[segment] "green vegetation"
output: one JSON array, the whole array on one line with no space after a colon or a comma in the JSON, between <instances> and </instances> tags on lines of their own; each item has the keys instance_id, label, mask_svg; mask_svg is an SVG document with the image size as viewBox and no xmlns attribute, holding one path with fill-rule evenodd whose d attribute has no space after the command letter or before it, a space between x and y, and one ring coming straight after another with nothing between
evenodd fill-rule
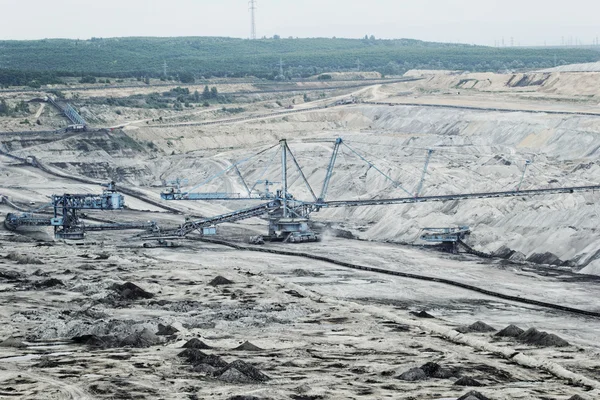
<instances>
[{"instance_id":1,"label":"green vegetation","mask_svg":"<svg viewBox=\"0 0 600 400\"><path fill-rule=\"evenodd\" d=\"M0 41L2 56L0 60L0 86L25 85L34 86L60 82L60 76L75 76L84 77L137 78L148 83L150 78L164 78L163 61L167 60L170 76L184 83L192 83L199 79L214 77L242 77L250 75L274 80L279 74L277 65L281 56L286 63L285 78L299 78L336 71L355 70L358 58L363 70L377 71L387 75L401 74L410 69L443 69L481 71L503 71L507 69L543 68L554 66L555 58L559 64L600 61L600 52L583 48L496 48L456 44L433 43L407 39L393 40L380 40L370 37L363 39L288 39L276 38L251 41L243 39L212 37L150 38L121 38L81 40L49 39L34 41Z\"/></svg>"},{"instance_id":2,"label":"green vegetation","mask_svg":"<svg viewBox=\"0 0 600 400\"><path fill-rule=\"evenodd\" d=\"M105 104L111 106L134 108L163 109L174 108L172 109L180 111L186 108L192 108L196 104L200 104L205 107L209 107L211 103L227 104L232 102L227 96L219 94L216 87L209 88L207 85L202 94L195 90L192 94L188 88L176 87L166 92L160 93L156 92L145 95L141 94L118 98L111 97L105 98L101 97L95 98L90 98L83 100L73 99L72 102L79 106L84 106L88 104Z\"/></svg>"},{"instance_id":3,"label":"green vegetation","mask_svg":"<svg viewBox=\"0 0 600 400\"><path fill-rule=\"evenodd\" d=\"M12 116L10 117L28 115L30 112L29 104L23 101L21 101L12 108L9 105L4 99L0 99L0 116ZM30 122L25 120L27 124ZM25 122L20 122L23 123Z\"/></svg>"},{"instance_id":4,"label":"green vegetation","mask_svg":"<svg viewBox=\"0 0 600 400\"><path fill-rule=\"evenodd\" d=\"M33 72L23 71L4 69L0 69L0 87L19 86L28 86L34 88L38 88L43 85L63 83L56 73L44 71L45 72Z\"/></svg>"},{"instance_id":5,"label":"green vegetation","mask_svg":"<svg viewBox=\"0 0 600 400\"><path fill-rule=\"evenodd\" d=\"M223 107L222 110L224 112L232 114L242 113L246 110L244 108L240 107L235 107L229 108Z\"/></svg>"},{"instance_id":6,"label":"green vegetation","mask_svg":"<svg viewBox=\"0 0 600 400\"><path fill-rule=\"evenodd\" d=\"M97 82L97 80L94 76L86 75L88 76L83 76L79 81L79 83L86 84L93 84Z\"/></svg>"},{"instance_id":7,"label":"green vegetation","mask_svg":"<svg viewBox=\"0 0 600 400\"><path fill-rule=\"evenodd\" d=\"M10 114L10 108L4 99L0 99L0 116L5 116Z\"/></svg>"}]
</instances>

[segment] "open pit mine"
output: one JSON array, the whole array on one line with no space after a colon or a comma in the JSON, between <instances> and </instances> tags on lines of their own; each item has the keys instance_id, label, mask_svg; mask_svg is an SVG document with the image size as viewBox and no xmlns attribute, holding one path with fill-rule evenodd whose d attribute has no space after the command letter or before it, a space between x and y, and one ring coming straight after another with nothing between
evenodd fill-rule
<instances>
[{"instance_id":1,"label":"open pit mine","mask_svg":"<svg viewBox=\"0 0 600 400\"><path fill-rule=\"evenodd\" d=\"M556 70L524 74L460 73L445 71L411 71L400 79L286 84L285 90L266 89L233 79L216 82L219 93L230 94L231 104L181 110L129 107L115 101L161 89L143 86L83 88L71 85L60 100L41 89L0 93L9 103L30 102L29 130L16 118L0 117L0 398L45 399L211 399L236 400L397 399L599 399L600 395L600 95L599 73Z\"/></svg>"}]
</instances>

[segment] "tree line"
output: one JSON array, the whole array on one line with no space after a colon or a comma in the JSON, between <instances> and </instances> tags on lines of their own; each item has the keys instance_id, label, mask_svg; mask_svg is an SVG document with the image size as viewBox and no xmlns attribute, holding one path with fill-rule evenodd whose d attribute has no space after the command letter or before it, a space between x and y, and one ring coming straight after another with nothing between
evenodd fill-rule
<instances>
[{"instance_id":1,"label":"tree line","mask_svg":"<svg viewBox=\"0 0 600 400\"><path fill-rule=\"evenodd\" d=\"M92 82L99 77L115 79L134 78L145 80L150 78L173 79L185 83L193 83L204 78L253 76L268 79L296 79L331 72L357 70L376 71L388 75L402 74L410 69L441 69L502 72L508 70L546 68L564 64L600 61L600 52L592 49L580 48L503 48L417 41L408 39L382 40L369 37L362 39L332 39L324 38L302 39L275 39L247 40L231 38L186 37L182 38L130 38L73 40L1 41L0 85L7 86L39 85L59 83L63 76L78 76L84 82ZM279 65L280 57L285 62L284 75L280 76Z\"/></svg>"}]
</instances>

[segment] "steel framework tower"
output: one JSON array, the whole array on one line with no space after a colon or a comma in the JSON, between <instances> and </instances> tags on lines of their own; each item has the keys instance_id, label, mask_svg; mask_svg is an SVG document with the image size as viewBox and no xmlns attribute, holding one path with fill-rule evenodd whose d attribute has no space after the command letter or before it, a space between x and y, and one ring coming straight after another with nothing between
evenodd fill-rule
<instances>
[{"instance_id":1,"label":"steel framework tower","mask_svg":"<svg viewBox=\"0 0 600 400\"><path fill-rule=\"evenodd\" d=\"M255 41L256 37L256 19L255 21L256 11L257 7L256 6L257 1L255 0L249 0L249 8L251 15L251 30L250 39Z\"/></svg>"}]
</instances>

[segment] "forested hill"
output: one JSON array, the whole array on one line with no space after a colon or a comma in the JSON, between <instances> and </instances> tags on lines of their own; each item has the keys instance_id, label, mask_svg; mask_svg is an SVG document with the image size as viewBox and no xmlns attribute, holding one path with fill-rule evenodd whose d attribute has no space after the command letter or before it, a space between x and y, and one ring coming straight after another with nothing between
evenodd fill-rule
<instances>
[{"instance_id":1,"label":"forested hill","mask_svg":"<svg viewBox=\"0 0 600 400\"><path fill-rule=\"evenodd\" d=\"M78 40L51 39L32 41L0 41L0 70L23 71L50 71L58 75L90 75L120 77L145 76L159 77L163 72L163 65L166 60L168 74L173 75L186 72L199 76L243 76L251 74L263 77L273 76L279 69L278 65L281 57L284 64L284 70L288 77L299 77L324 72L356 69L359 61L362 70L375 70L389 75L402 73L409 69L456 69L476 71L496 71L510 69L551 67L558 64L591 62L600 60L600 52L591 49L565 48L496 48L455 44L432 43L406 39L394 40L317 38L311 39L287 39L273 38L253 41L233 38L206 37L151 38L143 37Z\"/></svg>"}]
</instances>

